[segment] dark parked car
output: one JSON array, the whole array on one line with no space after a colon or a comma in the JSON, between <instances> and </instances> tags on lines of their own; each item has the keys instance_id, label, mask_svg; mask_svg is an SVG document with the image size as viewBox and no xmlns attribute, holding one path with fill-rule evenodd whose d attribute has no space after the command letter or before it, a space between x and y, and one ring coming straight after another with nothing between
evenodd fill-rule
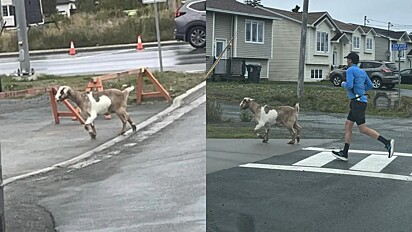
<instances>
[{"instance_id":1,"label":"dark parked car","mask_svg":"<svg viewBox=\"0 0 412 232\"><path fill-rule=\"evenodd\" d=\"M399 79L398 72L396 64L392 62L378 61L359 61L358 66L365 71L371 80L373 85L373 88L378 89L382 88L384 86L389 89L392 89L395 85L399 83ZM332 70L329 74L329 78L332 83L336 86L341 86L342 81L346 81L346 71L347 67L345 66L344 68Z\"/></svg>"},{"instance_id":2,"label":"dark parked car","mask_svg":"<svg viewBox=\"0 0 412 232\"><path fill-rule=\"evenodd\" d=\"M202 48L206 46L206 0L191 0L189 1L185 1L180 8L176 11L174 20L175 24L175 39L178 40L188 42L195 48Z\"/></svg>"},{"instance_id":3,"label":"dark parked car","mask_svg":"<svg viewBox=\"0 0 412 232\"><path fill-rule=\"evenodd\" d=\"M412 84L412 69L405 69L400 72L401 79L401 83L406 84Z\"/></svg>"}]
</instances>

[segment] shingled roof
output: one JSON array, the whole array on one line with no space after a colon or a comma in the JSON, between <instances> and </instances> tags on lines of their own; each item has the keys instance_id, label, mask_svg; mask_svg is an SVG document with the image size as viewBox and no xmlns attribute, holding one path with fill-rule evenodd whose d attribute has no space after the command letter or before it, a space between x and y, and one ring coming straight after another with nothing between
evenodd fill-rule
<instances>
[{"instance_id":1,"label":"shingled roof","mask_svg":"<svg viewBox=\"0 0 412 232\"><path fill-rule=\"evenodd\" d=\"M241 15L245 15L262 18L276 19L275 15L267 11L254 7L244 4L235 0L207 0L206 3L206 10L209 11L225 12L230 13Z\"/></svg>"},{"instance_id":2,"label":"shingled roof","mask_svg":"<svg viewBox=\"0 0 412 232\"><path fill-rule=\"evenodd\" d=\"M358 25L351 24L342 22L338 20L334 19L333 19L335 23L336 23L339 28L340 29L344 31L348 31L352 32L356 30L358 27Z\"/></svg>"},{"instance_id":3,"label":"shingled roof","mask_svg":"<svg viewBox=\"0 0 412 232\"><path fill-rule=\"evenodd\" d=\"M268 7L263 7L266 8L268 10L284 16L295 20L301 22L302 20L302 12L295 12L284 10ZM309 12L308 15L308 24L311 25L313 24L320 19L323 15L327 14L327 12Z\"/></svg>"}]
</instances>

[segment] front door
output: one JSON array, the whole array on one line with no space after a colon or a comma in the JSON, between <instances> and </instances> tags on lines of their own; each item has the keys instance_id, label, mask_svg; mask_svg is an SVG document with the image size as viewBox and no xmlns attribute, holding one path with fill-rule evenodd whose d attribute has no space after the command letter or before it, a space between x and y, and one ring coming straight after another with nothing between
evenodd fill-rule
<instances>
[{"instance_id":1,"label":"front door","mask_svg":"<svg viewBox=\"0 0 412 232\"><path fill-rule=\"evenodd\" d=\"M338 57L337 53L335 50L333 53L333 65L337 65L338 63L337 59Z\"/></svg>"},{"instance_id":2,"label":"front door","mask_svg":"<svg viewBox=\"0 0 412 232\"><path fill-rule=\"evenodd\" d=\"M221 54L223 56L215 68L215 74L226 74L227 70L227 51L228 50L224 51L227 45L227 43L226 39L216 39L215 42L215 56L216 60L218 59Z\"/></svg>"}]
</instances>

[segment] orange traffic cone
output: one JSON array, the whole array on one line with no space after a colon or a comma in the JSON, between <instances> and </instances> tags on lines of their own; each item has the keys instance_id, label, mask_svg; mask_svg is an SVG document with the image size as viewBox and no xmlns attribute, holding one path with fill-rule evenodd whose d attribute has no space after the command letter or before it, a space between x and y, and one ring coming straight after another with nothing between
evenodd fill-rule
<instances>
[{"instance_id":1,"label":"orange traffic cone","mask_svg":"<svg viewBox=\"0 0 412 232\"><path fill-rule=\"evenodd\" d=\"M72 40L70 46L69 55L71 55L72 56L76 54L76 52L73 41Z\"/></svg>"},{"instance_id":2,"label":"orange traffic cone","mask_svg":"<svg viewBox=\"0 0 412 232\"><path fill-rule=\"evenodd\" d=\"M141 40L141 36L139 34L138 38L137 49L138 51L142 51L143 49L143 45Z\"/></svg>"}]
</instances>

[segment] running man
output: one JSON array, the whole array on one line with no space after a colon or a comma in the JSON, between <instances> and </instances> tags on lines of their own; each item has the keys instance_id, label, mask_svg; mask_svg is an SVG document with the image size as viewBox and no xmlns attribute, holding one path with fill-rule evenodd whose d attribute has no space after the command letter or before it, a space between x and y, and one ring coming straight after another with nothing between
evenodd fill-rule
<instances>
[{"instance_id":1,"label":"running man","mask_svg":"<svg viewBox=\"0 0 412 232\"><path fill-rule=\"evenodd\" d=\"M348 152L352 136L352 129L355 122L358 126L360 133L366 135L383 143L389 154L387 158L392 158L394 151L394 139L387 140L374 130L368 127L365 123L365 113L367 105L367 97L365 92L373 88L372 83L365 71L359 68L357 65L359 61L359 57L356 53L352 52L345 57L347 60L348 68L346 72L346 82L342 82L341 86L347 90L350 101L350 110L345 125L345 142L344 149L339 151L332 151L334 157L347 162L348 156Z\"/></svg>"}]
</instances>

